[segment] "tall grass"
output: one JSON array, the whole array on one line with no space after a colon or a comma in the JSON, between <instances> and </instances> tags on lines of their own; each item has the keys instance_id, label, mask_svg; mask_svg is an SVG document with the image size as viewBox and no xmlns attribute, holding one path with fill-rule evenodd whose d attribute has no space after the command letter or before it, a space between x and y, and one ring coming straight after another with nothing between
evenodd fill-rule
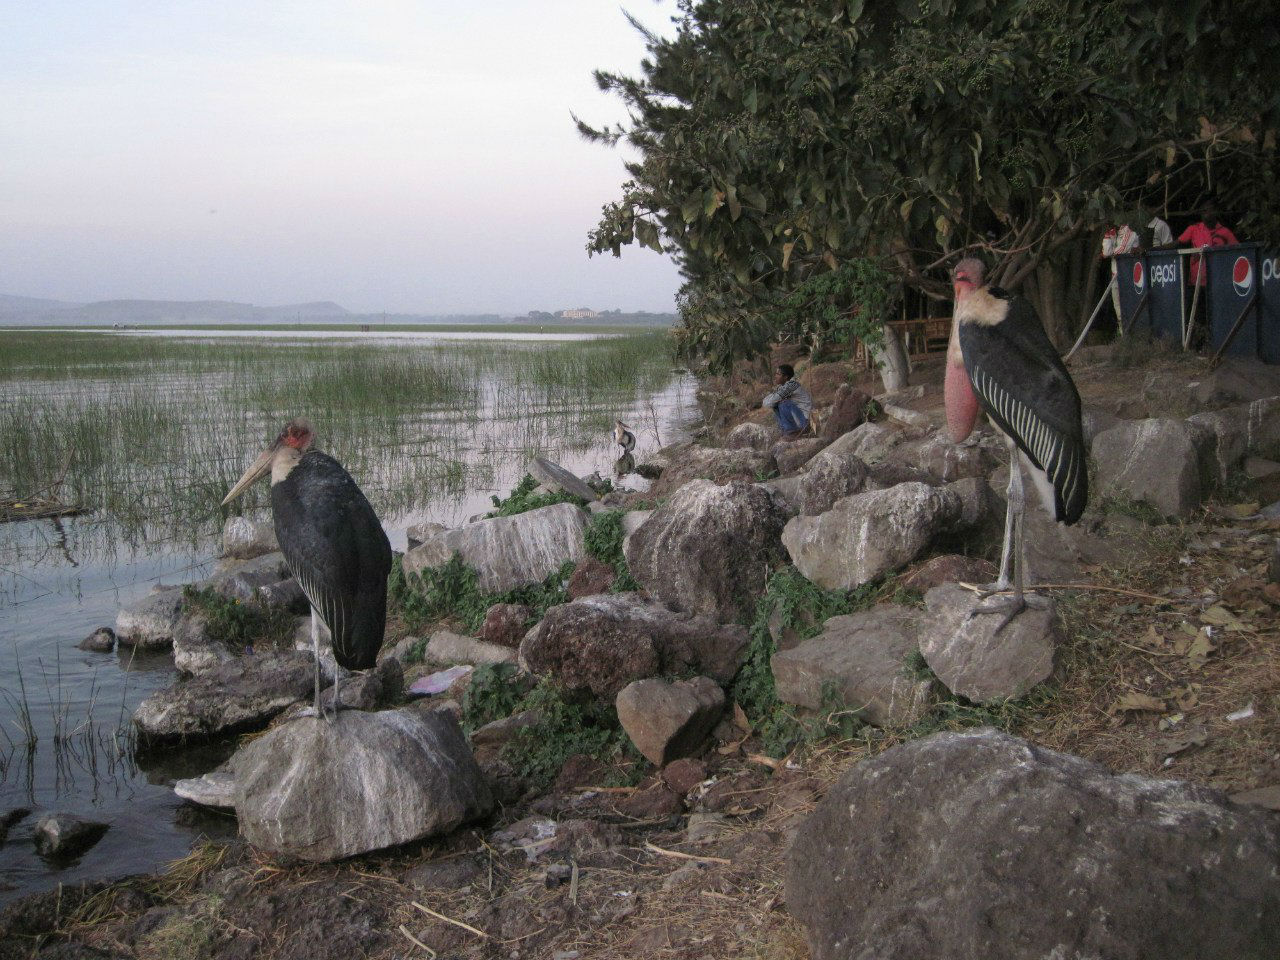
<instances>
[{"instance_id":1,"label":"tall grass","mask_svg":"<svg viewBox=\"0 0 1280 960\"><path fill-rule=\"evenodd\" d=\"M194 341L93 333L0 331L0 491L27 497L61 480L58 498L90 508L115 538L127 544L207 536L225 517L219 501L243 469L291 416L307 415L317 427L320 447L346 464L380 512L406 513L436 499L490 488L496 475L520 474L530 455L606 443L614 415L638 405L672 381L673 365L667 335L659 331L588 341L540 343L439 341L422 344L376 344L335 341ZM265 505L264 485L233 508L251 511Z\"/></svg>"}]
</instances>

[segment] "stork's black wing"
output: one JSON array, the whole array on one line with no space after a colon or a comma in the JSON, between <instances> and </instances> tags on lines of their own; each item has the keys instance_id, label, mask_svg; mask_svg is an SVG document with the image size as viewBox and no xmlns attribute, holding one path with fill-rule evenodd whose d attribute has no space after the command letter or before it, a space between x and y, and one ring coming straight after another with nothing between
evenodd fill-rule
<instances>
[{"instance_id":1,"label":"stork's black wing","mask_svg":"<svg viewBox=\"0 0 1280 960\"><path fill-rule=\"evenodd\" d=\"M384 635L387 580L391 564L390 544L369 502L345 469L328 455L315 451L305 454L286 478L272 487L273 514L278 539L287 564L331 633L336 661L346 669L366 669L373 666Z\"/></svg>"},{"instance_id":2,"label":"stork's black wing","mask_svg":"<svg viewBox=\"0 0 1280 960\"><path fill-rule=\"evenodd\" d=\"M961 323L958 336L967 371L981 407L1035 465L1045 472L1055 492L1055 518L1068 524L1076 522L1084 511L1088 496L1087 455L1084 442L1079 394L1063 362L1027 300L1015 296L1004 319L995 324Z\"/></svg>"}]
</instances>

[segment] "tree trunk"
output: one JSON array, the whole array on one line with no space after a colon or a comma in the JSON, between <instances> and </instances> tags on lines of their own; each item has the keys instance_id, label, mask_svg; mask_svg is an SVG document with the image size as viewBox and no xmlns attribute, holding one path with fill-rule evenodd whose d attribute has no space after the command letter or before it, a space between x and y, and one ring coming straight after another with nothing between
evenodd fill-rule
<instances>
[{"instance_id":1,"label":"tree trunk","mask_svg":"<svg viewBox=\"0 0 1280 960\"><path fill-rule=\"evenodd\" d=\"M883 344L879 347L870 350L880 372L885 392L892 392L904 389L909 385L909 361L901 339L896 329L887 322L883 324Z\"/></svg>"}]
</instances>

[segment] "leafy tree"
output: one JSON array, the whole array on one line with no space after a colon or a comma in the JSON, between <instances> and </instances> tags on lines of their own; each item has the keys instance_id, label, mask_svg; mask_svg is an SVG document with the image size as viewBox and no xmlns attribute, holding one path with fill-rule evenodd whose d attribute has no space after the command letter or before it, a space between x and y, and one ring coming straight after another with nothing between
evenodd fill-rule
<instances>
[{"instance_id":1,"label":"leafy tree","mask_svg":"<svg viewBox=\"0 0 1280 960\"><path fill-rule=\"evenodd\" d=\"M1187 0L902 0L869 4L857 0L680 0L675 37L645 36L649 53L637 77L597 71L598 85L625 100L632 120L611 129L578 124L584 136L606 143L628 142L638 151L619 199L607 204L587 249L616 254L632 243L674 254L686 279L681 301L685 347L715 361L756 352L780 333L779 304L800 284L860 257L882 257L898 281L933 298L949 298L948 269L965 251L984 254L996 280L1033 298L1051 334L1062 342L1092 303L1099 233L1122 213L1143 206L1177 217L1213 194L1244 236L1280 238L1280 180L1276 151L1280 93L1270 74L1280 55L1280 26L1253 5Z\"/></svg>"}]
</instances>

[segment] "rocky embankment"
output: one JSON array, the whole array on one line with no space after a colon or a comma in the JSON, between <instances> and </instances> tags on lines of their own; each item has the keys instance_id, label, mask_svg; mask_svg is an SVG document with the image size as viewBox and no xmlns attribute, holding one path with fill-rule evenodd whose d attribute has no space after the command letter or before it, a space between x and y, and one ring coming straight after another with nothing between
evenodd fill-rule
<instances>
[{"instance_id":1,"label":"rocky embankment","mask_svg":"<svg viewBox=\"0 0 1280 960\"><path fill-rule=\"evenodd\" d=\"M1063 684L1063 651L1078 657L1079 596L1056 587L1129 561L1143 532L1203 515L1203 503L1247 479L1280 502L1280 382L1269 369L1227 366L1187 386L1179 370L1149 372L1141 390L1120 390L1105 351L1079 362L1095 496L1081 524L1061 529L1033 506L1026 524L1031 579L1056 585L1002 630L971 585L993 579L1005 508L1004 447L989 430L958 446L947 439L935 387L871 399L840 379L821 392L817 436L786 443L755 413L716 444L683 444L653 453L637 470L654 481L646 490L613 490L538 459L527 510L416 530L393 578L393 618L379 668L345 682L336 722L300 715L316 677L303 603L264 524L229 521L221 569L198 591L162 590L119 615L118 642L172 651L182 678L140 705L133 720L150 750L252 732L224 767L174 786L187 800L234 810L245 842L176 894L138 894L95 934L20 905L0 920L0 944L94 944L95 956L152 956L164 930L198 937L206 956L284 957L283 930L334 928L308 955L547 957L736 955L757 937L782 956L813 957L1273 956L1280 939L1280 822L1265 789L1235 803L1218 790L1107 769L988 727ZM219 608L213 598L255 606L276 634L273 645L238 647L218 638ZM1110 710L1115 723L1165 701L1147 694ZM1199 612L1217 602L1168 587L1167 599ZM259 858L334 866L252 868ZM1280 504L1256 503L1247 517L1280 516ZM319 668L326 688L338 669L329 657ZM860 749L861 762L822 765Z\"/></svg>"}]
</instances>

